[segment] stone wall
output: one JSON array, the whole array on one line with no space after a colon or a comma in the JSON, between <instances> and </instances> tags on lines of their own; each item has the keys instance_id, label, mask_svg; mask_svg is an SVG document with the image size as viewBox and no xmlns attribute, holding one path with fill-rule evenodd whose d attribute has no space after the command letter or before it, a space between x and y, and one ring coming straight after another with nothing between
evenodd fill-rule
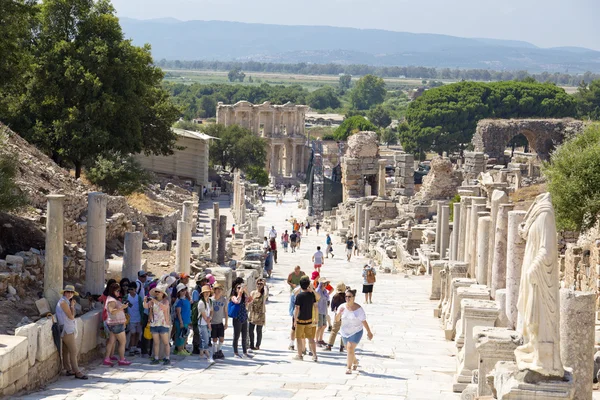
<instances>
[{"instance_id":1,"label":"stone wall","mask_svg":"<svg viewBox=\"0 0 600 400\"><path fill-rule=\"evenodd\" d=\"M485 157L484 153L478 152L464 152L464 163L463 167L464 175L463 179L468 182L478 178L479 174L486 171Z\"/></svg>"},{"instance_id":2,"label":"stone wall","mask_svg":"<svg viewBox=\"0 0 600 400\"><path fill-rule=\"evenodd\" d=\"M343 199L344 202L352 198L365 197L365 176L377 176L378 172L378 161L379 157L378 146L378 141L376 133L367 131L354 134L349 137L346 151L341 163L342 169ZM376 180L374 180L373 190L376 190Z\"/></svg>"},{"instance_id":3,"label":"stone wall","mask_svg":"<svg viewBox=\"0 0 600 400\"><path fill-rule=\"evenodd\" d=\"M438 157L431 160L431 167L430 171L423 179L423 183L420 190L414 197L415 201L420 201L441 200L450 199L456 195L462 180L462 175L460 171L455 171L449 158L442 158Z\"/></svg>"}]
</instances>

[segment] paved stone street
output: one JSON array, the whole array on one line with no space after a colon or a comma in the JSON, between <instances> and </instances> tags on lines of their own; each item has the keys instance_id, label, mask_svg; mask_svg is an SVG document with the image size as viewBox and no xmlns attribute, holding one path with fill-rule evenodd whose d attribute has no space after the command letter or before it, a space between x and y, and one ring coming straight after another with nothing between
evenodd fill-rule
<instances>
[{"instance_id":1,"label":"paved stone street","mask_svg":"<svg viewBox=\"0 0 600 400\"><path fill-rule=\"evenodd\" d=\"M325 232L317 236L313 228L309 235L303 238L301 248L297 254L285 253L280 249L279 263L275 265L274 276L269 283L271 296L267 309L267 324L263 332L263 344L252 360L233 360L231 345L232 327L228 331L225 352L226 358L208 369L206 361L193 357L173 356L171 367L150 366L147 359L134 358L132 366L110 368L100 365L100 361L93 363L88 370L90 380L82 381L64 377L42 391L23 397L29 399L165 399L255 399L270 398L313 399L341 398L346 399L408 399L412 400L459 399L459 395L451 393L451 380L455 369L454 342L446 342L436 319L432 315L435 302L429 300L430 277L409 277L379 273L373 296L374 304L364 305L368 320L374 333L374 339L370 343L364 335L358 353L360 364L359 372L345 376L345 355L337 352L338 342L333 352L319 352L319 362L305 361L292 361L293 352L288 351L290 320L288 313L289 293L285 280L294 265L299 264L306 273L312 272L311 256L318 244L324 248ZM336 235L334 239L335 258L327 260L321 274L331 279L333 286L341 281L359 290L358 303L363 304L361 292L361 270L366 259L362 257L347 262L343 253L344 249ZM268 229L274 224L279 233L290 227L284 220L290 217L304 218L307 212L299 209L289 195L282 207L276 207L273 200L268 202L266 216L258 221Z\"/></svg>"}]
</instances>

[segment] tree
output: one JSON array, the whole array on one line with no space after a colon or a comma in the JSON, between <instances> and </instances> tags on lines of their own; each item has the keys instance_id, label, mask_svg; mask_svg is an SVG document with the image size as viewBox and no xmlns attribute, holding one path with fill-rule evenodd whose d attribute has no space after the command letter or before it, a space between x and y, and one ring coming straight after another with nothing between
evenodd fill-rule
<instances>
[{"instance_id":1,"label":"tree","mask_svg":"<svg viewBox=\"0 0 600 400\"><path fill-rule=\"evenodd\" d=\"M381 142L387 146L395 144L399 143L398 142L398 135L396 131L392 129L388 128L387 128L382 131L380 138Z\"/></svg>"},{"instance_id":2,"label":"tree","mask_svg":"<svg viewBox=\"0 0 600 400\"><path fill-rule=\"evenodd\" d=\"M344 94L351 86L351 82L352 76L348 74L344 74L340 76L339 81L339 85L340 93Z\"/></svg>"},{"instance_id":3,"label":"tree","mask_svg":"<svg viewBox=\"0 0 600 400\"><path fill-rule=\"evenodd\" d=\"M386 93L385 83L382 78L371 75L366 75L358 80L350 94L350 99L353 107L360 110L365 110L370 108L374 105L382 103L384 101Z\"/></svg>"},{"instance_id":4,"label":"tree","mask_svg":"<svg viewBox=\"0 0 600 400\"><path fill-rule=\"evenodd\" d=\"M391 124L392 120L391 116L388 110L387 110L380 104L369 110L367 115L370 121L375 125L381 128L386 128Z\"/></svg>"},{"instance_id":5,"label":"tree","mask_svg":"<svg viewBox=\"0 0 600 400\"><path fill-rule=\"evenodd\" d=\"M266 141L256 136L249 130L236 125L232 125L227 127L221 124L212 124L203 129L205 133L218 139L212 141L209 152L210 160L214 165L219 165L226 169L233 171L239 169L246 171L249 167L258 166L264 168L266 156Z\"/></svg>"},{"instance_id":6,"label":"tree","mask_svg":"<svg viewBox=\"0 0 600 400\"><path fill-rule=\"evenodd\" d=\"M233 69L229 71L228 76L229 81L231 82L240 81L238 82L243 82L245 77L245 73L241 71L242 70L238 67Z\"/></svg>"},{"instance_id":7,"label":"tree","mask_svg":"<svg viewBox=\"0 0 600 400\"><path fill-rule=\"evenodd\" d=\"M351 134L362 131L374 131L378 128L362 116L358 115L345 119L343 122L334 132L334 136L335 140L346 140Z\"/></svg>"},{"instance_id":8,"label":"tree","mask_svg":"<svg viewBox=\"0 0 600 400\"><path fill-rule=\"evenodd\" d=\"M548 189L551 194L556 214L557 227L562 230L575 230L580 231L589 229L596 226L600 213L600 124L596 123L586 127L583 133L574 136L566 141L553 152L549 163L544 164L543 172L548 179Z\"/></svg>"},{"instance_id":9,"label":"tree","mask_svg":"<svg viewBox=\"0 0 600 400\"><path fill-rule=\"evenodd\" d=\"M340 101L336 94L334 90L331 86L325 86L314 91L307 97L308 103L312 108L319 110L324 110L328 108L336 109L340 107Z\"/></svg>"},{"instance_id":10,"label":"tree","mask_svg":"<svg viewBox=\"0 0 600 400\"><path fill-rule=\"evenodd\" d=\"M134 47L129 40L125 40L114 10L108 0L46 0L40 6L39 21L36 31L34 53L35 60L21 111L25 116L12 125L29 140L50 153L56 162L74 165L77 178L84 163L91 163L100 155L113 150L125 154L142 152L159 155L170 155L177 138L170 128L180 115L161 86L163 72L154 66L149 46Z\"/></svg>"},{"instance_id":11,"label":"tree","mask_svg":"<svg viewBox=\"0 0 600 400\"><path fill-rule=\"evenodd\" d=\"M587 118L596 120L600 120L600 79L592 81L589 85L582 81L575 96L577 103L578 114L580 118Z\"/></svg>"},{"instance_id":12,"label":"tree","mask_svg":"<svg viewBox=\"0 0 600 400\"><path fill-rule=\"evenodd\" d=\"M254 165L246 168L246 175L249 180L256 183L260 186L265 187L269 185L269 177L268 173L263 166Z\"/></svg>"},{"instance_id":13,"label":"tree","mask_svg":"<svg viewBox=\"0 0 600 400\"><path fill-rule=\"evenodd\" d=\"M101 187L103 191L110 195L121 195L126 196L134 193L143 191L144 186L150 183L152 179L152 175L142 168L139 162L130 155L126 155L116 152L111 152L104 155L100 155L95 161L93 165L86 170L86 178L92 183Z\"/></svg>"}]
</instances>

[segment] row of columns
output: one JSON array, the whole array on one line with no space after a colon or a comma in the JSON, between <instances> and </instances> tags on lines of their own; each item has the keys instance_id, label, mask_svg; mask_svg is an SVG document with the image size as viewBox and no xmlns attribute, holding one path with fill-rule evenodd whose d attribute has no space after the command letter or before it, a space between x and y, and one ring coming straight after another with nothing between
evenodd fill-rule
<instances>
[{"instance_id":1,"label":"row of columns","mask_svg":"<svg viewBox=\"0 0 600 400\"><path fill-rule=\"evenodd\" d=\"M304 172L305 165L305 156L306 146L297 143L283 144L271 143L270 148L270 158L268 170L271 176L291 175L292 177L296 177L299 172ZM281 154L284 149L286 155L282 156ZM302 148L298 152L298 147Z\"/></svg>"}]
</instances>

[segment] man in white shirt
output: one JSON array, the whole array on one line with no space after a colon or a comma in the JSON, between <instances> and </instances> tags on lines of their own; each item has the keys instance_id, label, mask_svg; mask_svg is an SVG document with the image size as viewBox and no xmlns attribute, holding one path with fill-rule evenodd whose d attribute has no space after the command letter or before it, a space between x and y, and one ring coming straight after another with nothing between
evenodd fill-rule
<instances>
[{"instance_id":1,"label":"man in white shirt","mask_svg":"<svg viewBox=\"0 0 600 400\"><path fill-rule=\"evenodd\" d=\"M274 227L273 225L269 233L269 239L273 238L277 238L277 232Z\"/></svg>"},{"instance_id":2,"label":"man in white shirt","mask_svg":"<svg viewBox=\"0 0 600 400\"><path fill-rule=\"evenodd\" d=\"M317 246L317 250L314 254L312 258L312 260L314 264L314 269L316 269L319 273L320 275L320 270L321 268L324 263L324 256L321 250L320 246Z\"/></svg>"}]
</instances>

